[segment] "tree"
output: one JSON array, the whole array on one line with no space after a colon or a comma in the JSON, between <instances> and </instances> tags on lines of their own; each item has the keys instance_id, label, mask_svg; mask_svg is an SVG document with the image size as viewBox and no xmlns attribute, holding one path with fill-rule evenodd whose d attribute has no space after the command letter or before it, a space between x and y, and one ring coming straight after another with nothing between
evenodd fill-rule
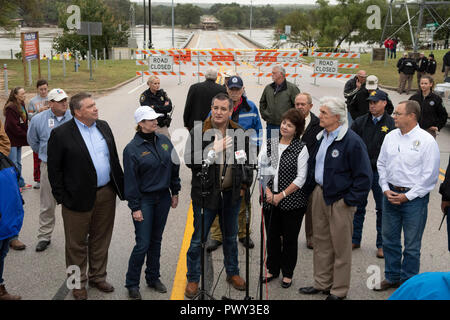
<instances>
[{"instance_id":1,"label":"tree","mask_svg":"<svg viewBox=\"0 0 450 320\"><path fill-rule=\"evenodd\" d=\"M176 23L185 27L189 27L191 23L192 24L199 24L200 22L200 17L203 13L203 11L200 7L190 4L177 4L175 8L175 13L174 11L175 19Z\"/></svg>"},{"instance_id":2,"label":"tree","mask_svg":"<svg viewBox=\"0 0 450 320\"><path fill-rule=\"evenodd\" d=\"M12 19L16 18L17 3L15 1L7 0L0 0L0 27L1 27L7 30L11 30L17 26L17 22L13 21Z\"/></svg>"},{"instance_id":3,"label":"tree","mask_svg":"<svg viewBox=\"0 0 450 320\"><path fill-rule=\"evenodd\" d=\"M319 31L315 25L316 16L314 11L305 11L297 10L290 13L278 21L276 27L278 31L275 33L275 37L279 39L280 34L284 33L285 26L290 24L291 28L290 41L296 44L296 47L310 48L316 44L319 37Z\"/></svg>"},{"instance_id":4,"label":"tree","mask_svg":"<svg viewBox=\"0 0 450 320\"><path fill-rule=\"evenodd\" d=\"M102 36L93 36L91 40L93 52L96 48L101 52L106 49L107 59L109 56L109 49L113 46L127 46L129 31L129 25L124 21L119 18L114 17L111 11L102 0L73 0L72 3L79 6L81 10L81 21L98 22L102 22ZM79 52L84 58L88 50L88 36L78 35L76 31L69 30L67 26L67 21L70 15L66 12L66 8L64 7L59 10L59 27L64 28L63 35L54 39L53 47L57 52L61 53L67 50L71 52ZM121 31L119 31L119 24L121 24Z\"/></svg>"}]
</instances>

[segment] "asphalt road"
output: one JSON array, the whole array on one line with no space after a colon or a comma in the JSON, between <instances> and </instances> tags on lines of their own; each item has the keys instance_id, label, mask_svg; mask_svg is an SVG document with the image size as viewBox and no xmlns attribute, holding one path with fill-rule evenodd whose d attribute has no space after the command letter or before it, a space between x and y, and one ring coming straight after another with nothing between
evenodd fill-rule
<instances>
[{"instance_id":1,"label":"asphalt road","mask_svg":"<svg viewBox=\"0 0 450 320\"><path fill-rule=\"evenodd\" d=\"M20 239L28 246L24 251L11 250L6 259L4 278L8 290L30 300L73 299L66 286L64 246L64 235L60 205L56 211L56 225L50 247L44 252L36 252L39 209L39 190L24 191L25 217ZM181 171L182 188L178 207L170 212L163 238L161 257L161 280L168 286L168 293L160 294L146 287L143 275L141 282L142 299L153 300L182 299L186 280L186 251L188 247L192 230L190 203L190 170L182 164ZM376 250L375 205L370 194L366 217L361 248L353 251L351 287L347 298L351 300L383 300L388 298L393 291L378 293L369 289L367 285L377 274L369 270L378 270L380 277L384 278L384 260L375 257ZM116 287L115 293L106 294L92 288L88 291L89 299L110 300L127 299L127 291L124 286L129 256L134 245L134 229L129 209L125 202L117 201L116 220L109 253L108 272L108 281ZM145 85L138 79L111 93L96 99L101 118L107 121L113 130L120 156L124 148L134 135L135 124L133 117L140 93L146 89ZM447 247L447 238L445 230L437 231L442 216L438 191L439 182L430 196L428 219L422 242L421 261L421 272L450 270L450 257ZM263 288L263 299L284 300L323 300L325 295L305 296L298 293L298 287L313 285L312 250L307 250L303 226L299 238L299 254L292 285L289 289L280 288L280 280L273 281ZM175 108L171 129L172 139L181 159L188 131L183 128L182 115L189 86L198 80L192 74L198 68L184 65L182 70L188 74L179 80L178 76L161 76L161 85L173 101ZM313 110L317 115L319 99L326 95L343 97L344 80L328 79L318 79L315 84L311 77L312 71L311 67L304 66L297 70L303 77L294 79L301 91L312 93L314 106ZM246 294L229 287L225 280L222 249L220 248L208 256L207 286L214 289L213 296L219 299L224 296L236 299L243 299ZM258 282L260 255L260 220L261 211L257 200L258 196L257 187L252 198L252 211L251 231L256 247L250 251L250 296L258 299ZM234 33L209 31L200 31L191 47L198 48L246 48L246 42L238 39ZM247 97L258 105L264 86L271 82L270 76L259 79L252 75L256 68L246 66L236 69L243 78ZM437 137L441 153L441 168L446 170L450 149L450 126L448 125ZM23 149L23 175L27 183L32 183L33 160L28 148ZM239 244L239 263L241 276L245 277L245 249ZM394 104L407 99L405 95L401 96L394 92L388 91Z\"/></svg>"}]
</instances>

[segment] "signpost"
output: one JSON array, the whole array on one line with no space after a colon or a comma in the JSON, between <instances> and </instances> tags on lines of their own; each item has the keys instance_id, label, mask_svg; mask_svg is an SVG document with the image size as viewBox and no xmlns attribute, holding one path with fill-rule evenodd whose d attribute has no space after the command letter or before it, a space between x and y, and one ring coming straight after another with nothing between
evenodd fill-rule
<instances>
[{"instance_id":1,"label":"signpost","mask_svg":"<svg viewBox=\"0 0 450 320\"><path fill-rule=\"evenodd\" d=\"M102 23L100 22L81 22L81 26L77 33L80 35L88 35L89 51L88 56L88 60L90 72L90 80L93 80L92 73L92 66L91 55L92 51L91 42L91 36L102 36Z\"/></svg>"},{"instance_id":2,"label":"signpost","mask_svg":"<svg viewBox=\"0 0 450 320\"><path fill-rule=\"evenodd\" d=\"M315 73L338 74L338 60L315 59L314 72Z\"/></svg>"},{"instance_id":3,"label":"signpost","mask_svg":"<svg viewBox=\"0 0 450 320\"><path fill-rule=\"evenodd\" d=\"M159 56L157 55L153 56L154 55L150 56L149 70L152 71L161 71L172 72L173 70L173 56Z\"/></svg>"},{"instance_id":4,"label":"signpost","mask_svg":"<svg viewBox=\"0 0 450 320\"><path fill-rule=\"evenodd\" d=\"M38 77L41 78L40 59L39 36L39 32L22 32L21 35L22 57L22 60L24 72L24 82L26 87L26 62L28 62L29 68L29 79L31 79L31 61L37 59L38 61ZM33 83L29 83L30 87Z\"/></svg>"},{"instance_id":5,"label":"signpost","mask_svg":"<svg viewBox=\"0 0 450 320\"><path fill-rule=\"evenodd\" d=\"M436 21L435 23L427 24L426 23L426 28L430 30L431 32L431 54L433 50L433 44L434 32L439 25Z\"/></svg>"}]
</instances>

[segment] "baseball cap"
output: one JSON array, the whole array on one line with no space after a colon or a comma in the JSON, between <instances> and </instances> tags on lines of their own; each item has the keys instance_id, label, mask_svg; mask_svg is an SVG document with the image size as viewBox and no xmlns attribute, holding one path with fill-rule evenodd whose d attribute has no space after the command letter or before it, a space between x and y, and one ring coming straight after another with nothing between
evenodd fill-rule
<instances>
[{"instance_id":1,"label":"baseball cap","mask_svg":"<svg viewBox=\"0 0 450 320\"><path fill-rule=\"evenodd\" d=\"M51 101L53 100L54 101L58 102L66 98L68 98L67 94L62 89L58 88L54 89L52 89L48 94L48 100Z\"/></svg>"},{"instance_id":2,"label":"baseball cap","mask_svg":"<svg viewBox=\"0 0 450 320\"><path fill-rule=\"evenodd\" d=\"M378 78L376 76L372 75L371 75L367 77L366 82L366 89L370 90L374 90L378 88Z\"/></svg>"},{"instance_id":3,"label":"baseball cap","mask_svg":"<svg viewBox=\"0 0 450 320\"><path fill-rule=\"evenodd\" d=\"M151 107L147 106L140 106L135 112L134 117L137 124L143 120L154 120L158 118L159 117L163 116L163 114L156 113Z\"/></svg>"},{"instance_id":4,"label":"baseball cap","mask_svg":"<svg viewBox=\"0 0 450 320\"><path fill-rule=\"evenodd\" d=\"M227 87L231 89L232 88L241 88L243 87L243 83L242 79L238 76L231 76L227 83Z\"/></svg>"},{"instance_id":5,"label":"baseball cap","mask_svg":"<svg viewBox=\"0 0 450 320\"><path fill-rule=\"evenodd\" d=\"M369 101L374 101L376 102L382 100L387 101L387 93L383 91L378 89L379 90L372 91L367 99Z\"/></svg>"}]
</instances>

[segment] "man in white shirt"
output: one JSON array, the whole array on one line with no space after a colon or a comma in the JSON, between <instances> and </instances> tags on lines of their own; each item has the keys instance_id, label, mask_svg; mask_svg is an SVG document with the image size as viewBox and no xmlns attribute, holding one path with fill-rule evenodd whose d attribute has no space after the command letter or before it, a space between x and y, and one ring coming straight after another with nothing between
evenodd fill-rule
<instances>
[{"instance_id":1,"label":"man in white shirt","mask_svg":"<svg viewBox=\"0 0 450 320\"><path fill-rule=\"evenodd\" d=\"M427 210L430 191L434 189L439 173L440 155L438 146L434 138L419 127L420 105L415 101L403 101L397 106L393 115L397 129L387 134L383 143L377 163L379 175L379 183L384 194L382 227L383 245L385 260L385 279L374 288L375 291L382 291L392 288L396 288L413 276L419 273L421 242L427 218ZM403 261L401 239L402 229L404 234L404 244Z\"/></svg>"}]
</instances>

